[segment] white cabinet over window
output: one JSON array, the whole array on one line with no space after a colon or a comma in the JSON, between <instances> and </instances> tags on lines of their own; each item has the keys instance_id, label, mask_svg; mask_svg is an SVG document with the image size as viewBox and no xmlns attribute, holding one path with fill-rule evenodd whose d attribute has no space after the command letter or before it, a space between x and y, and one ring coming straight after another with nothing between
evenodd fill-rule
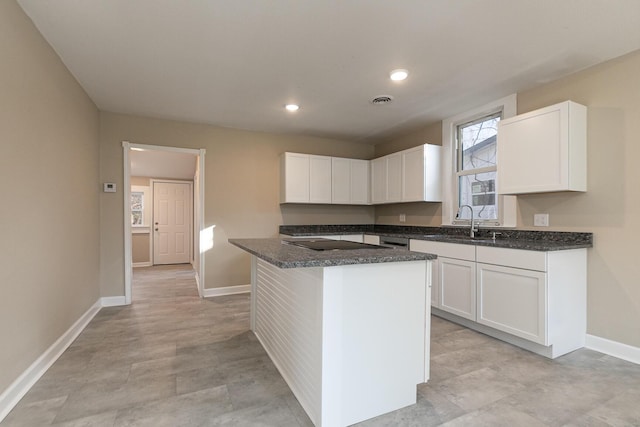
<instances>
[{"instance_id":1,"label":"white cabinet over window","mask_svg":"<svg viewBox=\"0 0 640 427\"><path fill-rule=\"evenodd\" d=\"M561 103L503 120L498 123L498 157L499 161L498 182L498 193L503 194L518 194L565 191L579 191L583 192L587 190L587 107L571 101L566 101Z\"/></svg>"}]
</instances>

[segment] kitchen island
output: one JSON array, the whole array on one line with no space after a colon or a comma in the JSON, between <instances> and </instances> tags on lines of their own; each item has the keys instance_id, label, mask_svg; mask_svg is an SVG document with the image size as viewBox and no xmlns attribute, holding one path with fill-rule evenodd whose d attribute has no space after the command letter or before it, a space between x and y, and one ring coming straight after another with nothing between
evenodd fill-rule
<instances>
[{"instance_id":1,"label":"kitchen island","mask_svg":"<svg viewBox=\"0 0 640 427\"><path fill-rule=\"evenodd\" d=\"M251 328L254 332L312 421L317 426L346 426L416 403L416 385L428 379L431 260L435 255L376 247L359 249L318 251L285 243L280 239L230 239L231 243L252 254Z\"/></svg>"}]
</instances>

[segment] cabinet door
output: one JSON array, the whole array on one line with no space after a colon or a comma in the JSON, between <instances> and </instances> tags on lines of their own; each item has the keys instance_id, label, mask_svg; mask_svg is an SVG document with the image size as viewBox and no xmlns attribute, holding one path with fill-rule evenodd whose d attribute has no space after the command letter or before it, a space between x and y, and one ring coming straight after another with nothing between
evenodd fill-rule
<instances>
[{"instance_id":1,"label":"cabinet door","mask_svg":"<svg viewBox=\"0 0 640 427\"><path fill-rule=\"evenodd\" d=\"M561 191L586 191L586 107L568 101L501 121L498 126L498 192L502 194L516 194Z\"/></svg>"},{"instance_id":2,"label":"cabinet door","mask_svg":"<svg viewBox=\"0 0 640 427\"><path fill-rule=\"evenodd\" d=\"M542 272L478 263L477 270L478 295L477 302L477 322L543 345L549 345L547 337L547 306L546 273Z\"/></svg>"},{"instance_id":3,"label":"cabinet door","mask_svg":"<svg viewBox=\"0 0 640 427\"><path fill-rule=\"evenodd\" d=\"M386 156L387 164L387 183L386 202L391 203L401 201L402 195L402 158L401 153L398 153Z\"/></svg>"},{"instance_id":4,"label":"cabinet door","mask_svg":"<svg viewBox=\"0 0 640 427\"><path fill-rule=\"evenodd\" d=\"M310 162L309 155L293 153L284 153L281 158L281 203L309 203L309 172Z\"/></svg>"},{"instance_id":5,"label":"cabinet door","mask_svg":"<svg viewBox=\"0 0 640 427\"><path fill-rule=\"evenodd\" d=\"M422 145L413 149L402 151L402 202L423 201L425 197L424 191L425 187L425 179L424 172L425 165L424 149Z\"/></svg>"},{"instance_id":6,"label":"cabinet door","mask_svg":"<svg viewBox=\"0 0 640 427\"><path fill-rule=\"evenodd\" d=\"M332 177L331 181L332 183L332 203L337 204L349 204L351 201L350 189L351 183L351 159L343 158L332 158L332 167L331 171Z\"/></svg>"},{"instance_id":7,"label":"cabinet door","mask_svg":"<svg viewBox=\"0 0 640 427\"><path fill-rule=\"evenodd\" d=\"M381 157L371 161L371 199L373 204L381 204L386 202L386 193L387 171L387 164L386 157Z\"/></svg>"},{"instance_id":8,"label":"cabinet door","mask_svg":"<svg viewBox=\"0 0 640 427\"><path fill-rule=\"evenodd\" d=\"M439 257L438 259L439 278L438 282L439 290L439 308L450 313L475 321L476 319L476 281L475 262Z\"/></svg>"},{"instance_id":9,"label":"cabinet door","mask_svg":"<svg viewBox=\"0 0 640 427\"><path fill-rule=\"evenodd\" d=\"M369 172L370 162L366 160L350 159L350 204L362 204L364 205L369 204Z\"/></svg>"},{"instance_id":10,"label":"cabinet door","mask_svg":"<svg viewBox=\"0 0 640 427\"><path fill-rule=\"evenodd\" d=\"M331 157L323 156L309 156L309 202L314 203L331 203L332 198L331 193L331 164L332 162Z\"/></svg>"}]
</instances>

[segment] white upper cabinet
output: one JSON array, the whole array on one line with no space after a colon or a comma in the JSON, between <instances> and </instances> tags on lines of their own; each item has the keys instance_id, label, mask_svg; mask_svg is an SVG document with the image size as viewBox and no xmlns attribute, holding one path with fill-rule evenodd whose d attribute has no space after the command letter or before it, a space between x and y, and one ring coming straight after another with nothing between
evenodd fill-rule
<instances>
[{"instance_id":1,"label":"white upper cabinet","mask_svg":"<svg viewBox=\"0 0 640 427\"><path fill-rule=\"evenodd\" d=\"M332 158L332 199L333 203L342 204L346 204L350 203L351 197L350 192L351 166L350 159L344 158Z\"/></svg>"},{"instance_id":2,"label":"white upper cabinet","mask_svg":"<svg viewBox=\"0 0 640 427\"><path fill-rule=\"evenodd\" d=\"M331 183L332 175L332 157L311 155L310 154L309 159L310 166L309 171L309 203L320 203L327 204L332 203L332 187Z\"/></svg>"},{"instance_id":3,"label":"white upper cabinet","mask_svg":"<svg viewBox=\"0 0 640 427\"><path fill-rule=\"evenodd\" d=\"M381 157L371 161L371 198L372 204L381 204L387 202L387 157Z\"/></svg>"},{"instance_id":4,"label":"white upper cabinet","mask_svg":"<svg viewBox=\"0 0 640 427\"><path fill-rule=\"evenodd\" d=\"M587 107L571 101L566 101L561 103L503 120L498 123L498 193L503 194L520 194L565 191L587 191L587 122Z\"/></svg>"},{"instance_id":5,"label":"white upper cabinet","mask_svg":"<svg viewBox=\"0 0 640 427\"><path fill-rule=\"evenodd\" d=\"M421 146L388 155L371 161L372 204L424 201L441 201L441 191L440 146L426 144Z\"/></svg>"},{"instance_id":6,"label":"white upper cabinet","mask_svg":"<svg viewBox=\"0 0 640 427\"><path fill-rule=\"evenodd\" d=\"M281 155L281 175L280 179L281 193L280 203L353 204L369 204L369 160L362 160L286 152Z\"/></svg>"},{"instance_id":7,"label":"white upper cabinet","mask_svg":"<svg viewBox=\"0 0 640 427\"><path fill-rule=\"evenodd\" d=\"M441 147L436 145L426 144L421 146L401 152L402 156L402 196L401 200L404 202L421 201L441 201L441 183L440 179L441 173L440 165L441 153Z\"/></svg>"},{"instance_id":8,"label":"white upper cabinet","mask_svg":"<svg viewBox=\"0 0 640 427\"><path fill-rule=\"evenodd\" d=\"M351 204L370 204L370 187L369 183L370 171L370 162L366 160L350 159L351 171L350 183L351 191Z\"/></svg>"},{"instance_id":9,"label":"white upper cabinet","mask_svg":"<svg viewBox=\"0 0 640 427\"><path fill-rule=\"evenodd\" d=\"M369 161L363 160L344 158L334 158L332 160L332 203L337 204L369 204Z\"/></svg>"},{"instance_id":10,"label":"white upper cabinet","mask_svg":"<svg viewBox=\"0 0 640 427\"><path fill-rule=\"evenodd\" d=\"M402 194L402 176L403 172L402 167L402 157L400 153L395 153L390 155L386 156L387 166L387 196L386 201L387 203L400 202Z\"/></svg>"},{"instance_id":11,"label":"white upper cabinet","mask_svg":"<svg viewBox=\"0 0 640 427\"><path fill-rule=\"evenodd\" d=\"M310 156L306 154L290 153L283 153L281 157L280 197L280 203L309 203L309 188Z\"/></svg>"}]
</instances>

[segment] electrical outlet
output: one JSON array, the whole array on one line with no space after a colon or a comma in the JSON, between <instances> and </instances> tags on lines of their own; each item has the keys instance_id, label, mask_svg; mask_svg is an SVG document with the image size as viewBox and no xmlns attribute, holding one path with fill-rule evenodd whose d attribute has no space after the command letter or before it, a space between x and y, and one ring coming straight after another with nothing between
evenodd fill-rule
<instances>
[{"instance_id":1,"label":"electrical outlet","mask_svg":"<svg viewBox=\"0 0 640 427\"><path fill-rule=\"evenodd\" d=\"M406 220L406 213L405 215L404 213L399 215L399 221L404 223Z\"/></svg>"},{"instance_id":2,"label":"electrical outlet","mask_svg":"<svg viewBox=\"0 0 640 427\"><path fill-rule=\"evenodd\" d=\"M543 214L534 214L534 226L547 227L549 226L549 216L548 212Z\"/></svg>"}]
</instances>

